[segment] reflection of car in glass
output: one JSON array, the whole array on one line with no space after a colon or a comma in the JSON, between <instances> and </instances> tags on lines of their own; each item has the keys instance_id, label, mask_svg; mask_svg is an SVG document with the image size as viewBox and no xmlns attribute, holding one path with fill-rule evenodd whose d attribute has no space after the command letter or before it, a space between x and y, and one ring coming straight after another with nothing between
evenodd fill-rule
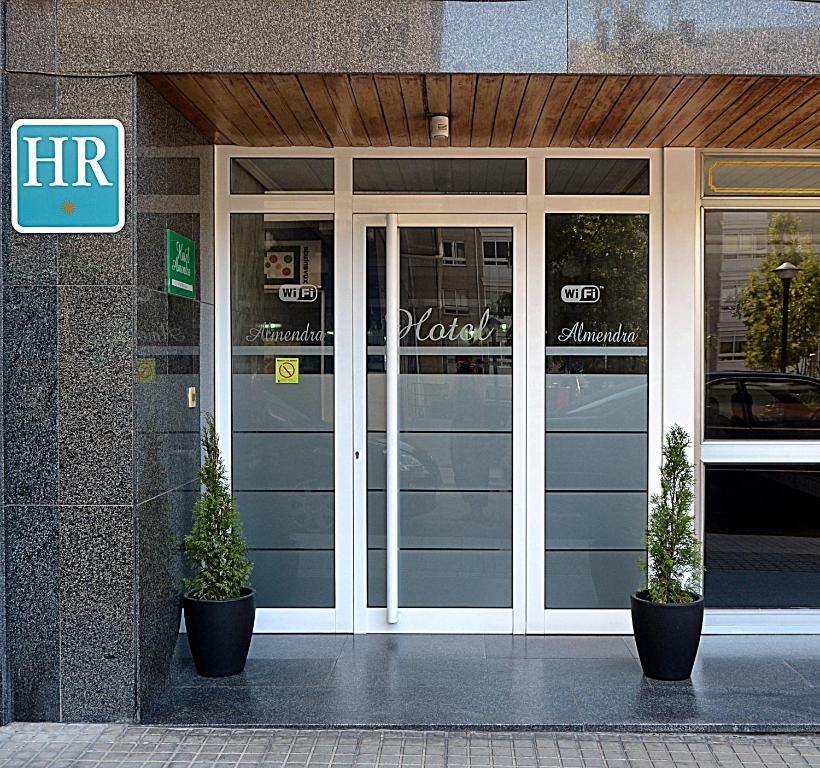
<instances>
[{"instance_id":1,"label":"reflection of car in glass","mask_svg":"<svg viewBox=\"0 0 820 768\"><path fill-rule=\"evenodd\" d=\"M594 374L587 377L562 374L547 376L547 393L546 426L549 431L597 431L645 429L647 416L647 381L645 376L632 375L627 376Z\"/></svg>"},{"instance_id":2,"label":"reflection of car in glass","mask_svg":"<svg viewBox=\"0 0 820 768\"><path fill-rule=\"evenodd\" d=\"M820 380L803 375L771 372L743 372L708 373L706 379L706 438L719 439L793 439L820 438Z\"/></svg>"},{"instance_id":3,"label":"reflection of car in glass","mask_svg":"<svg viewBox=\"0 0 820 768\"><path fill-rule=\"evenodd\" d=\"M399 459L400 487L404 489L422 488L427 489L436 489L442 486L441 473L435 460L426 452L403 440L399 440ZM386 438L382 435L371 434L368 440L368 450L376 456L384 456L386 452Z\"/></svg>"}]
</instances>

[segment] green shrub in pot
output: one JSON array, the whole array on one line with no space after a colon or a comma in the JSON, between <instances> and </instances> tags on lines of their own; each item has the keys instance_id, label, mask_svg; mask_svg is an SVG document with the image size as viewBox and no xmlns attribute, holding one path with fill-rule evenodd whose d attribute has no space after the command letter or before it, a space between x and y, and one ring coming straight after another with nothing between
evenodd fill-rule
<instances>
[{"instance_id":1,"label":"green shrub in pot","mask_svg":"<svg viewBox=\"0 0 820 768\"><path fill-rule=\"evenodd\" d=\"M190 534L185 537L184 548L192 569L192 576L186 579L183 605L188 640L196 668L201 675L218 677L236 674L244 669L252 634L255 611L255 592L249 585L252 564L247 557L245 540L237 506L229 489L213 416L207 413L201 437L204 458L199 473L202 491L193 508L193 526Z\"/></svg>"},{"instance_id":2,"label":"green shrub in pot","mask_svg":"<svg viewBox=\"0 0 820 768\"><path fill-rule=\"evenodd\" d=\"M664 442L660 472L661 493L653 494L650 501L650 513L645 539L647 559L643 565L646 578L646 588L631 597L632 621L636 644L644 673L649 677L665 680L680 680L690 677L699 645L703 618L703 601L701 585L703 571L701 545L696 535L693 513L694 497L694 467L689 458L691 439L682 427L675 425L668 431Z\"/></svg>"}]
</instances>

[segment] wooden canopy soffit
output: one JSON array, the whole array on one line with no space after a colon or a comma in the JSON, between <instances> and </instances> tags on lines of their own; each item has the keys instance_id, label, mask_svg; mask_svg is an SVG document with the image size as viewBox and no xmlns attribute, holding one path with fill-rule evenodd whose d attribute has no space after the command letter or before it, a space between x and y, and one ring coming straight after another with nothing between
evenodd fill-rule
<instances>
[{"instance_id":1,"label":"wooden canopy soffit","mask_svg":"<svg viewBox=\"0 0 820 768\"><path fill-rule=\"evenodd\" d=\"M436 140L431 146L496 147L648 148L665 146L767 149L803 149L820 147L820 77L723 75L630 75L458 74L446 75L286 74L151 74L144 77L214 143L248 146L383 147L430 147L429 116L442 114L450 117L450 140Z\"/></svg>"}]
</instances>

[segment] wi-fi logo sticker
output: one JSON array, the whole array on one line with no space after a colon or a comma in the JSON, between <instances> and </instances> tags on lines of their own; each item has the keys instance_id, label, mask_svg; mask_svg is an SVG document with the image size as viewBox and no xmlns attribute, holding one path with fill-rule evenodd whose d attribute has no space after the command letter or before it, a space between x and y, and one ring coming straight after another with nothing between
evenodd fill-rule
<instances>
[{"instance_id":1,"label":"wi-fi logo sticker","mask_svg":"<svg viewBox=\"0 0 820 768\"><path fill-rule=\"evenodd\" d=\"M565 303L575 304L578 303L597 303L601 297L601 288L596 285L566 285L561 288L561 300Z\"/></svg>"}]
</instances>

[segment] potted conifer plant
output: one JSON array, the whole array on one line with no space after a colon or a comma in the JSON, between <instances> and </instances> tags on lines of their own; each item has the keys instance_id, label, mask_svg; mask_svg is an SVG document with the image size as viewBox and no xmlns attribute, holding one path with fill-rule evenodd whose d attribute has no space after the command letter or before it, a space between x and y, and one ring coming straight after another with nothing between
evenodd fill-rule
<instances>
[{"instance_id":1,"label":"potted conifer plant","mask_svg":"<svg viewBox=\"0 0 820 768\"><path fill-rule=\"evenodd\" d=\"M193 508L193 529L184 542L184 549L192 568L192 577L185 580L183 606L187 636L195 666L200 676L223 677L240 673L244 669L252 636L255 612L255 591L248 585L252 566L246 555L246 545L236 504L228 486L213 417L207 413L201 439L205 458L198 474L203 488Z\"/></svg>"},{"instance_id":2,"label":"potted conifer plant","mask_svg":"<svg viewBox=\"0 0 820 768\"><path fill-rule=\"evenodd\" d=\"M692 442L684 429L675 424L666 435L660 472L661 492L652 496L649 522L645 538L648 558L642 565L646 576L646 588L631 596L631 614L636 645L644 674L648 677L661 680L683 680L690 677L699 646L703 619L704 605L700 587L703 572L700 543L696 536L692 511L694 495L694 466L690 463L687 452Z\"/></svg>"}]
</instances>

